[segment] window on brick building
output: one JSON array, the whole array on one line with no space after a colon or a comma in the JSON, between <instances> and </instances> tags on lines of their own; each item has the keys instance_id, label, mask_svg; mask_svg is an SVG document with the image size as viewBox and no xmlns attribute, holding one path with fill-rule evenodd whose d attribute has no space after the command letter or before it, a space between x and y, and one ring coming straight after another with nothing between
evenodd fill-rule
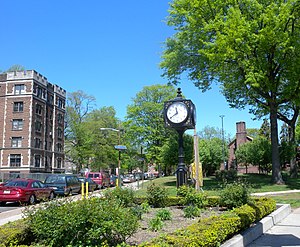
<instances>
[{"instance_id":1,"label":"window on brick building","mask_svg":"<svg viewBox=\"0 0 300 247\"><path fill-rule=\"evenodd\" d=\"M61 158L57 158L57 168L62 168L62 159Z\"/></svg>"},{"instance_id":2,"label":"window on brick building","mask_svg":"<svg viewBox=\"0 0 300 247\"><path fill-rule=\"evenodd\" d=\"M36 138L35 141L35 148L41 148L41 144L42 142L40 138Z\"/></svg>"},{"instance_id":3,"label":"window on brick building","mask_svg":"<svg viewBox=\"0 0 300 247\"><path fill-rule=\"evenodd\" d=\"M39 155L35 155L34 158L34 166L38 168L40 167L41 163L41 156Z\"/></svg>"},{"instance_id":4,"label":"window on brick building","mask_svg":"<svg viewBox=\"0 0 300 247\"><path fill-rule=\"evenodd\" d=\"M63 150L62 144L61 143L57 143L57 150L58 152L62 152Z\"/></svg>"},{"instance_id":5,"label":"window on brick building","mask_svg":"<svg viewBox=\"0 0 300 247\"><path fill-rule=\"evenodd\" d=\"M21 165L21 154L10 154L10 159L9 157L10 162L10 166L13 167L20 167Z\"/></svg>"},{"instance_id":6,"label":"window on brick building","mask_svg":"<svg viewBox=\"0 0 300 247\"><path fill-rule=\"evenodd\" d=\"M61 128L58 128L57 130L57 134L59 139L62 139L63 135L63 132Z\"/></svg>"},{"instance_id":7,"label":"window on brick building","mask_svg":"<svg viewBox=\"0 0 300 247\"><path fill-rule=\"evenodd\" d=\"M12 137L11 142L11 147L16 148L22 147L22 137Z\"/></svg>"},{"instance_id":8,"label":"window on brick building","mask_svg":"<svg viewBox=\"0 0 300 247\"><path fill-rule=\"evenodd\" d=\"M14 102L13 111L16 112L23 112L23 102Z\"/></svg>"},{"instance_id":9,"label":"window on brick building","mask_svg":"<svg viewBox=\"0 0 300 247\"><path fill-rule=\"evenodd\" d=\"M41 115L42 115L42 106L40 104L36 104L36 114Z\"/></svg>"},{"instance_id":10,"label":"window on brick building","mask_svg":"<svg viewBox=\"0 0 300 247\"><path fill-rule=\"evenodd\" d=\"M17 84L16 83L14 92L17 96L17 94L21 94L25 93L25 85L23 84Z\"/></svg>"},{"instance_id":11,"label":"window on brick building","mask_svg":"<svg viewBox=\"0 0 300 247\"><path fill-rule=\"evenodd\" d=\"M40 121L36 121L35 124L35 129L37 132L41 132L42 124Z\"/></svg>"},{"instance_id":12,"label":"window on brick building","mask_svg":"<svg viewBox=\"0 0 300 247\"><path fill-rule=\"evenodd\" d=\"M23 128L23 120L21 119L13 119L12 124L12 129L15 130L22 130Z\"/></svg>"}]
</instances>

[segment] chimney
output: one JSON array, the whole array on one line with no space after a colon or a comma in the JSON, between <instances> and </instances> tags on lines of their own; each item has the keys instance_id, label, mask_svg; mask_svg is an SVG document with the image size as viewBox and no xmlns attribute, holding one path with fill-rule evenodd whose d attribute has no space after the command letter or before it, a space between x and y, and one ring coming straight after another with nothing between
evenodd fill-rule
<instances>
[{"instance_id":1,"label":"chimney","mask_svg":"<svg viewBox=\"0 0 300 247\"><path fill-rule=\"evenodd\" d=\"M236 125L236 148L237 148L242 144L246 143L247 141L247 137L246 126L245 122L244 122L240 121L242 122L237 122Z\"/></svg>"}]
</instances>

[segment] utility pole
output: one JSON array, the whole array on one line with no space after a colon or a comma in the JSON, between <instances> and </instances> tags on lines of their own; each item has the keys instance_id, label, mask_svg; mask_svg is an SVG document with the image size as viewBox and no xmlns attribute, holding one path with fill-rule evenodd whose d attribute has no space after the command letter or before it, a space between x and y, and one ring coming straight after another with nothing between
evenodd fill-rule
<instances>
[{"instance_id":1,"label":"utility pole","mask_svg":"<svg viewBox=\"0 0 300 247\"><path fill-rule=\"evenodd\" d=\"M224 115L220 115L219 117L221 118L222 128L222 151L223 161L224 169L227 170L228 170L228 168L226 164L225 157L225 148L224 144L225 146L224 135L224 131L223 122L223 118L226 116Z\"/></svg>"}]
</instances>

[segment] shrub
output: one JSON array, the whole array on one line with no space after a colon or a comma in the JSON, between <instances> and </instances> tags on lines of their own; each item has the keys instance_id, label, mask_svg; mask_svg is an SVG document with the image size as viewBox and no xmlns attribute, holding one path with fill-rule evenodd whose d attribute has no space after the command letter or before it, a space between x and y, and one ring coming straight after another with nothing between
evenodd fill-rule
<instances>
[{"instance_id":1,"label":"shrub","mask_svg":"<svg viewBox=\"0 0 300 247\"><path fill-rule=\"evenodd\" d=\"M191 190L191 189L192 188L187 185L183 185L177 188L177 196L185 197L187 193Z\"/></svg>"},{"instance_id":2,"label":"shrub","mask_svg":"<svg viewBox=\"0 0 300 247\"><path fill-rule=\"evenodd\" d=\"M220 197L218 196L208 196L207 199L208 203L207 201L207 204L212 207L220 205Z\"/></svg>"},{"instance_id":3,"label":"shrub","mask_svg":"<svg viewBox=\"0 0 300 247\"><path fill-rule=\"evenodd\" d=\"M133 205L132 204L134 203L134 193L132 189L121 187L116 187L115 189L111 190L105 190L104 195L105 198L107 198L107 200L118 200L124 207L128 207Z\"/></svg>"},{"instance_id":4,"label":"shrub","mask_svg":"<svg viewBox=\"0 0 300 247\"><path fill-rule=\"evenodd\" d=\"M161 218L162 221L169 220L173 219L172 218L172 215L170 211L171 210L165 209L161 209L157 211L156 216L157 217Z\"/></svg>"},{"instance_id":5,"label":"shrub","mask_svg":"<svg viewBox=\"0 0 300 247\"><path fill-rule=\"evenodd\" d=\"M105 244L111 245L121 243L135 232L138 228L138 219L131 209L124 207L119 200L104 200L100 198L95 198L88 200L84 200L73 202L61 202L56 200L44 205L44 210L37 208L27 209L27 218L31 229L35 237L39 240L41 244L45 244L48 246L85 246Z\"/></svg>"},{"instance_id":6,"label":"shrub","mask_svg":"<svg viewBox=\"0 0 300 247\"><path fill-rule=\"evenodd\" d=\"M149 222L149 229L152 231L157 231L161 229L162 229L163 225L163 222L161 218L159 217L156 217L152 218Z\"/></svg>"},{"instance_id":7,"label":"shrub","mask_svg":"<svg viewBox=\"0 0 300 247\"><path fill-rule=\"evenodd\" d=\"M185 219L186 218L192 218L200 216L200 214L201 210L197 207L195 206L187 206L187 207L183 209Z\"/></svg>"},{"instance_id":8,"label":"shrub","mask_svg":"<svg viewBox=\"0 0 300 247\"><path fill-rule=\"evenodd\" d=\"M16 220L18 221L10 222L0 227L0 247L13 246L18 246L21 244L25 243L30 242L33 237L29 229L25 220Z\"/></svg>"},{"instance_id":9,"label":"shrub","mask_svg":"<svg viewBox=\"0 0 300 247\"><path fill-rule=\"evenodd\" d=\"M231 209L232 208L241 206L248 203L250 195L249 187L250 186L243 182L235 182L230 184L226 184L224 189L221 190L220 195L220 203L222 206L226 206Z\"/></svg>"},{"instance_id":10,"label":"shrub","mask_svg":"<svg viewBox=\"0 0 300 247\"><path fill-rule=\"evenodd\" d=\"M182 200L182 204L184 205L188 205L197 206L195 207L201 208L205 207L208 203L207 198L207 194L196 190L192 188L190 188L186 193Z\"/></svg>"},{"instance_id":11,"label":"shrub","mask_svg":"<svg viewBox=\"0 0 300 247\"><path fill-rule=\"evenodd\" d=\"M225 182L236 181L238 177L237 172L237 170L231 169L229 170L220 170L216 171L216 178L218 181Z\"/></svg>"},{"instance_id":12,"label":"shrub","mask_svg":"<svg viewBox=\"0 0 300 247\"><path fill-rule=\"evenodd\" d=\"M167 198L167 192L165 188L154 183L153 183L147 187L147 200L150 205L157 208L166 206Z\"/></svg>"},{"instance_id":13,"label":"shrub","mask_svg":"<svg viewBox=\"0 0 300 247\"><path fill-rule=\"evenodd\" d=\"M254 208L249 205L246 204L238 208L233 209L232 212L236 214L240 217L241 221L241 228L244 229L248 228L250 225L256 221L256 212Z\"/></svg>"}]
</instances>

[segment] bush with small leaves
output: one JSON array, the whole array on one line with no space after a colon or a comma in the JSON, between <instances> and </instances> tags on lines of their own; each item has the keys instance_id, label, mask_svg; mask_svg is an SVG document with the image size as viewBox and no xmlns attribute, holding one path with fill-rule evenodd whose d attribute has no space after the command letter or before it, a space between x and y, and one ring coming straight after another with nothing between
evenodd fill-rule
<instances>
[{"instance_id":1,"label":"bush with small leaves","mask_svg":"<svg viewBox=\"0 0 300 247\"><path fill-rule=\"evenodd\" d=\"M188 206L183 209L185 219L186 218L192 218L200 216L201 211L198 207L194 206Z\"/></svg>"},{"instance_id":2,"label":"bush with small leaves","mask_svg":"<svg viewBox=\"0 0 300 247\"><path fill-rule=\"evenodd\" d=\"M34 235L40 244L45 244L52 247L73 246L92 246L104 244L111 246L123 242L137 231L139 225L138 221L138 217L134 214L130 208L125 208L119 200L115 199L92 198L92 199L73 202L60 201L56 200L37 208L28 208L26 213L29 226Z\"/></svg>"},{"instance_id":3,"label":"bush with small leaves","mask_svg":"<svg viewBox=\"0 0 300 247\"><path fill-rule=\"evenodd\" d=\"M105 190L104 194L105 195L103 196L109 200L117 200L125 207L127 207L132 206L132 205L134 201L134 193L132 189L122 187L116 187L115 189L111 190Z\"/></svg>"},{"instance_id":4,"label":"bush with small leaves","mask_svg":"<svg viewBox=\"0 0 300 247\"><path fill-rule=\"evenodd\" d=\"M148 225L150 230L152 231L156 231L155 232L160 230L161 228L162 230L163 224L164 226L162 219L159 217L155 217L150 220Z\"/></svg>"},{"instance_id":5,"label":"bush with small leaves","mask_svg":"<svg viewBox=\"0 0 300 247\"><path fill-rule=\"evenodd\" d=\"M170 220L172 219L172 215L170 210L164 208L159 210L158 210L156 214L156 217L162 218L160 219L164 221L166 220Z\"/></svg>"},{"instance_id":6,"label":"bush with small leaves","mask_svg":"<svg viewBox=\"0 0 300 247\"><path fill-rule=\"evenodd\" d=\"M167 198L167 192L165 188L159 185L157 185L154 183L153 183L147 187L147 200L150 205L156 208L162 208L166 206Z\"/></svg>"},{"instance_id":7,"label":"bush with small leaves","mask_svg":"<svg viewBox=\"0 0 300 247\"><path fill-rule=\"evenodd\" d=\"M185 195L182 200L182 204L185 205L190 205L195 206L199 208L203 208L203 207L207 206L208 202L207 198L207 194L203 192L199 191L197 191L193 188L189 188L191 189L187 190Z\"/></svg>"},{"instance_id":8,"label":"bush with small leaves","mask_svg":"<svg viewBox=\"0 0 300 247\"><path fill-rule=\"evenodd\" d=\"M232 208L239 207L249 202L250 194L250 186L244 182L240 181L236 181L238 182L230 183L225 185L224 189L221 190L220 195L220 204L227 207L231 209Z\"/></svg>"}]
</instances>

